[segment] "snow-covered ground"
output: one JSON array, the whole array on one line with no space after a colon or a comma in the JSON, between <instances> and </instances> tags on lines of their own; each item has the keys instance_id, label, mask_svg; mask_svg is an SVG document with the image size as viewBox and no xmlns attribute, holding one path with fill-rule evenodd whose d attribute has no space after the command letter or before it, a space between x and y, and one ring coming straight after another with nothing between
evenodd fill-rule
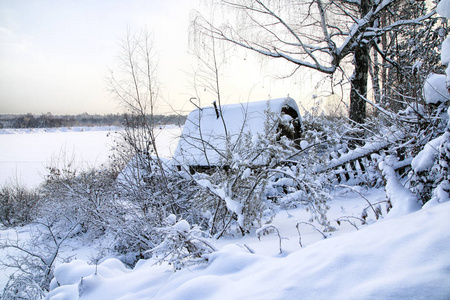
<instances>
[{"instance_id":1,"label":"snow-covered ground","mask_svg":"<svg viewBox=\"0 0 450 300\"><path fill-rule=\"evenodd\" d=\"M309 219L309 214L301 209L280 211L272 223L280 231L282 253L280 254L278 237L275 233L258 238L254 232L243 238L227 238L210 241L220 250L210 255L208 264L193 266L174 272L172 266L158 264L152 260L142 260L132 269L127 269L117 258L106 258L96 267L88 262L95 254L95 243L86 246L75 238L69 241L61 253L62 257L72 256L72 262L65 264L59 263L55 271L54 288L47 299L300 299L450 299L450 209L450 202L428 208L403 216L376 220L369 212L368 225L361 225L359 221L354 222L357 228L342 220L340 227L334 220L346 216L359 216L368 203L359 194L348 190L338 189L330 203L329 219L337 230L327 234L327 239L306 224L300 226L302 248L299 244L299 236L295 224ZM372 203L385 200L384 188L361 189L358 191ZM19 228L19 235L23 238L28 237L30 227ZM1 238L5 238L6 234L16 234L11 230L1 232ZM2 288L6 281L6 273L0 281Z\"/></svg>"},{"instance_id":2,"label":"snow-covered ground","mask_svg":"<svg viewBox=\"0 0 450 300\"><path fill-rule=\"evenodd\" d=\"M79 167L87 167L98 166L107 161L117 133L122 128L110 127L74 127L72 128L28 129L0 129L0 184L17 180L28 187L34 187L40 184L46 174L46 167L59 160L72 160ZM177 143L177 139L181 132L181 128L174 126L166 126L158 136L157 140L162 157L171 157Z\"/></svg>"},{"instance_id":3,"label":"snow-covered ground","mask_svg":"<svg viewBox=\"0 0 450 300\"><path fill-rule=\"evenodd\" d=\"M42 182L46 172L46 167L63 160L72 160L78 167L82 168L98 166L108 161L114 141L119 135L122 128L102 127L41 128L37 129L0 129L0 185L18 182L30 188L36 187ZM159 153L162 157L170 158L175 150L182 128L174 125L168 125L156 130ZM29 238L29 234L32 227L26 226L17 230L0 230L0 239L5 239L9 236L15 238L17 233L20 240L25 240ZM70 254L76 253L79 257L88 258L96 249L80 249L80 245L75 242L66 249ZM9 270L1 270L0 275L0 292L8 280ZM0 260L5 254L5 250L0 250Z\"/></svg>"},{"instance_id":4,"label":"snow-covered ground","mask_svg":"<svg viewBox=\"0 0 450 300\"><path fill-rule=\"evenodd\" d=\"M262 237L260 242L253 233L245 238L231 238L212 241L219 250L209 256L209 264L194 266L173 273L171 266L157 264L151 260L140 261L133 270L125 268L119 260L112 258L104 260L98 267L96 275L94 266L81 259L74 260L70 263L61 265L55 269L54 289L48 299L450 299L450 207L450 202L400 217L369 221L370 225L362 226L356 221L359 231L345 221L332 232L326 240L309 226L300 226L303 248L299 244L299 236L295 227L297 223L308 219L307 213L300 209L281 211L272 223L278 228L282 238L282 254L279 253L279 240L276 234ZM345 193L341 192L331 201L330 220L345 216L359 216L366 203L358 194L351 192ZM361 191L372 203L384 199L384 189L371 189Z\"/></svg>"},{"instance_id":5,"label":"snow-covered ground","mask_svg":"<svg viewBox=\"0 0 450 300\"><path fill-rule=\"evenodd\" d=\"M340 227L335 220L342 217L359 217L368 203L360 194L339 188L333 192L328 218L336 231L326 233L327 239L307 224L299 224L302 247L300 247L296 225L309 219L311 215L302 209L280 211L272 223L278 230L281 236L281 255L278 235L274 232L258 239L255 231L245 237L227 238L209 241L219 250L209 256L209 264L193 266L174 272L172 266L157 263L153 259L140 261L134 269L127 269L117 258L106 258L96 267L88 263L92 257L96 257L96 241L87 246L78 236L68 240L61 253L60 257L72 256L72 262L66 264L58 263L49 299L384 299L450 299L450 203L444 203L405 215L398 214L376 220L369 210L368 225L361 225L360 221L350 218L359 229L342 219ZM0 134L2 157L10 157L20 161L23 153L34 153L37 158L33 166L41 165L66 144L66 150L73 150L75 140L79 142L75 152L91 162L103 163L107 158L108 144L112 139L108 134L110 129L85 131L81 130L66 130L6 133ZM169 157L176 144L174 137L181 132L179 128L166 128L159 137L160 145L166 145L164 155ZM372 203L385 200L384 188L354 188ZM19 239L27 239L33 225L18 228ZM0 239L17 233L12 229L0 231ZM6 283L8 272L0 273L0 291ZM32 172L23 172L22 181L34 181ZM0 259L5 256L5 250L0 250ZM40 152L50 156L37 156Z\"/></svg>"}]
</instances>

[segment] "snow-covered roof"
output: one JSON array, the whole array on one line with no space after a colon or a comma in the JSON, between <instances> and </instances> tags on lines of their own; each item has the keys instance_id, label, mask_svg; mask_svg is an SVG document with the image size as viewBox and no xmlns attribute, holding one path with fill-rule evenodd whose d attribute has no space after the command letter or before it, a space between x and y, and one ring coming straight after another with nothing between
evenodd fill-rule
<instances>
[{"instance_id":1,"label":"snow-covered roof","mask_svg":"<svg viewBox=\"0 0 450 300\"><path fill-rule=\"evenodd\" d=\"M221 110L223 118L217 118L216 109L212 106L194 110L188 116L185 124L177 147L174 154L174 160L176 165L195 166L214 166L221 165L224 160L223 156L226 152L226 138L229 138L231 145L235 143L240 134L244 133L253 136L259 133L263 133L268 110L279 115L282 113L283 108L292 108L296 113L300 121L300 115L298 107L295 101L291 97L281 98L240 104L222 105Z\"/></svg>"}]
</instances>

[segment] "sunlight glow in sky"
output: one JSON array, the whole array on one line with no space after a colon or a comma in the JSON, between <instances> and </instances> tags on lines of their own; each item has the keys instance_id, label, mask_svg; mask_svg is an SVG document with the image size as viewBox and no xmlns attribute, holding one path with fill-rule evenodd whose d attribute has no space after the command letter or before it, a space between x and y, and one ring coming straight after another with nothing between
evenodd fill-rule
<instances>
[{"instance_id":1,"label":"sunlight glow in sky","mask_svg":"<svg viewBox=\"0 0 450 300\"><path fill-rule=\"evenodd\" d=\"M119 51L118 40L124 36L128 27L132 31L138 31L145 27L154 34L154 39L159 55L159 79L162 83L162 95L175 109L188 111L194 108L187 102L194 93L185 73L191 72L195 62L192 56L188 54L188 31L191 10L200 8L200 0L130 0L73 1L39 0L0 0L0 113L30 113L76 114L85 112L102 114L119 112L117 103L112 101L107 89L106 78L110 69L114 69ZM287 96L288 94L301 103L299 86L291 80L281 82L268 76L267 70L263 71L259 60L246 56L245 61L243 57L234 58L224 77L225 102L242 102ZM159 113L171 113L171 108L162 104L159 108ZM210 105L208 98L207 100L201 105ZM311 95L301 96L311 98Z\"/></svg>"}]
</instances>

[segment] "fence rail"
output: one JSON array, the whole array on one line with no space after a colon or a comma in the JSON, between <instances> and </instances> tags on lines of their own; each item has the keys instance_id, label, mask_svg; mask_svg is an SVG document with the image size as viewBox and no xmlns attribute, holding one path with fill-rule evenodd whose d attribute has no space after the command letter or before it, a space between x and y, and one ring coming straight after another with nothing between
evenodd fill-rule
<instances>
[{"instance_id":1,"label":"fence rail","mask_svg":"<svg viewBox=\"0 0 450 300\"><path fill-rule=\"evenodd\" d=\"M389 152L390 147L394 142L398 142L402 137L400 134L399 136L382 141L369 143L361 147L349 151L346 153L333 152L331 156L334 156L326 167L322 168L319 172L332 172L338 183L350 182L355 183L370 180L371 174L377 172L378 159L394 153ZM404 148L396 148L395 155L400 159L392 165L398 175L404 175L410 168L412 158L405 158Z\"/></svg>"}]
</instances>

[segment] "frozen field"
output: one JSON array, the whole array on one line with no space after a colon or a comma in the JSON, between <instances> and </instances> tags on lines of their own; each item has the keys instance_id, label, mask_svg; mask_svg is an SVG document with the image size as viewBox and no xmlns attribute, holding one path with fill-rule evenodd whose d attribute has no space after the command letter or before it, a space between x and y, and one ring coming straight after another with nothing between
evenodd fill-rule
<instances>
[{"instance_id":1,"label":"frozen field","mask_svg":"<svg viewBox=\"0 0 450 300\"><path fill-rule=\"evenodd\" d=\"M0 129L0 184L18 180L22 184L32 188L40 184L46 174L46 167L51 165L58 161L72 159L78 167L84 167L97 166L108 161L112 146L120 128L108 127L93 127L85 128L78 127L74 128L42 129ZM161 156L170 158L176 146L181 128L174 126L167 126L163 129L159 130L157 139Z\"/></svg>"}]
</instances>

